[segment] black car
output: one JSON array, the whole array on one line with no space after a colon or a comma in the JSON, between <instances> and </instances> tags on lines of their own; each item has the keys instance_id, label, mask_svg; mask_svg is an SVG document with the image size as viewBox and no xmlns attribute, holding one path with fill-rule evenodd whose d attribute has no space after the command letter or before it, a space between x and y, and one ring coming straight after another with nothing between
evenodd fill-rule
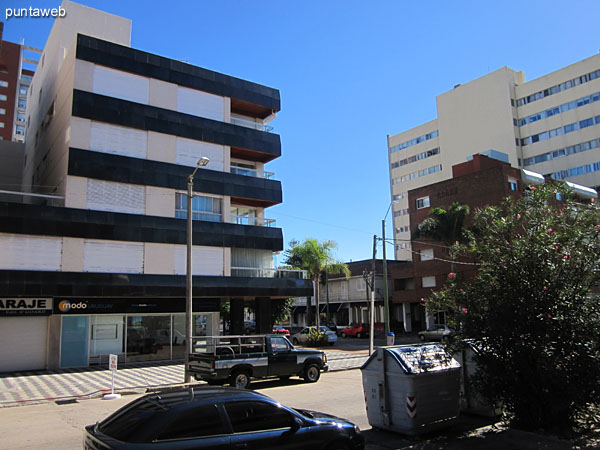
<instances>
[{"instance_id":1,"label":"black car","mask_svg":"<svg viewBox=\"0 0 600 450\"><path fill-rule=\"evenodd\" d=\"M199 449L203 448L220 449L259 449L263 450L310 449L345 450L364 449L364 439L355 425L343 419L325 414L304 410L296 410L285 407L266 396L256 392L224 387L197 386L148 394L119 409L103 421L85 428L84 449Z\"/></svg>"}]
</instances>

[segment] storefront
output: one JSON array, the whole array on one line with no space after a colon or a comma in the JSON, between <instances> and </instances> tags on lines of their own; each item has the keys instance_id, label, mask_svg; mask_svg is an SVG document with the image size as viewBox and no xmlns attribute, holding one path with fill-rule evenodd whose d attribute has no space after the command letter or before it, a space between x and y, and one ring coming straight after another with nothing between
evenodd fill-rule
<instances>
[{"instance_id":1,"label":"storefront","mask_svg":"<svg viewBox=\"0 0 600 450\"><path fill-rule=\"evenodd\" d=\"M56 337L57 345L53 346L54 363L50 362L49 366L57 366L61 368L78 367L106 363L109 354L117 354L122 362L160 361L184 359L185 353L185 306L184 299L161 299L55 299L51 332ZM218 334L220 299L195 299L194 304L194 336Z\"/></svg>"},{"instance_id":2,"label":"storefront","mask_svg":"<svg viewBox=\"0 0 600 450\"><path fill-rule=\"evenodd\" d=\"M53 299L45 298L0 298L0 337L2 344L0 348L0 372L7 372L23 370L31 370L44 369L46 366L48 346L48 319L52 312Z\"/></svg>"}]
</instances>

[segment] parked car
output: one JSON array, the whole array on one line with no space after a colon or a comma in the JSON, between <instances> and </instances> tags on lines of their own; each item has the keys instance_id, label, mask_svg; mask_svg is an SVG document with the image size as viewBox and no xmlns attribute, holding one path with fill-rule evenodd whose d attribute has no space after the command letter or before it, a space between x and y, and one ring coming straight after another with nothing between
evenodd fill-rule
<instances>
[{"instance_id":1,"label":"parked car","mask_svg":"<svg viewBox=\"0 0 600 450\"><path fill-rule=\"evenodd\" d=\"M281 326L277 325L273 325L272 332L273 334L277 334L288 335L290 334L289 330Z\"/></svg>"},{"instance_id":2,"label":"parked car","mask_svg":"<svg viewBox=\"0 0 600 450\"><path fill-rule=\"evenodd\" d=\"M349 337L353 336L357 338L368 336L368 329L367 325L362 323L352 323L350 327L342 329L341 333L341 337L346 338L344 337Z\"/></svg>"},{"instance_id":3,"label":"parked car","mask_svg":"<svg viewBox=\"0 0 600 450\"><path fill-rule=\"evenodd\" d=\"M426 330L418 332L419 338L423 341L429 340L440 341L448 339L454 336L456 330L450 329L447 325L439 324L435 324Z\"/></svg>"},{"instance_id":4,"label":"parked car","mask_svg":"<svg viewBox=\"0 0 600 450\"><path fill-rule=\"evenodd\" d=\"M244 324L244 333L247 334L251 334L256 332L256 322L254 321L245 321Z\"/></svg>"},{"instance_id":5,"label":"parked car","mask_svg":"<svg viewBox=\"0 0 600 450\"><path fill-rule=\"evenodd\" d=\"M304 344L306 343L310 328L311 329L316 330L315 325L310 327L306 327L296 334L292 335L292 341L294 345L300 344ZM326 333L329 345L334 345L337 341L337 336L335 332L331 331L328 327L324 326L319 327L321 333Z\"/></svg>"},{"instance_id":6,"label":"parked car","mask_svg":"<svg viewBox=\"0 0 600 450\"><path fill-rule=\"evenodd\" d=\"M358 427L344 419L313 411L288 408L257 392L223 387L196 386L192 388L181 388L149 394L131 402L97 424L85 426L84 449L199 449L203 448L218 449L240 448L251 449L280 450L293 449L314 448L364 450L364 439Z\"/></svg>"}]
</instances>

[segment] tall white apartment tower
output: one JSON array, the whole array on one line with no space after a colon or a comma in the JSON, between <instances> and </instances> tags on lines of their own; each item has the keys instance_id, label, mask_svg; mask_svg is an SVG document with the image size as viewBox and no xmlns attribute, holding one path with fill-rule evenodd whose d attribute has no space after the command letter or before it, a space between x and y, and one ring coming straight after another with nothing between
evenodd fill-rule
<instances>
[{"instance_id":1,"label":"tall white apartment tower","mask_svg":"<svg viewBox=\"0 0 600 450\"><path fill-rule=\"evenodd\" d=\"M395 135L388 135L388 152L390 168L390 184L394 215L395 257L399 260L411 260L409 214L417 209L428 207L428 199L417 199L415 205L409 205L407 191L451 178L453 165L466 161L473 155L481 153L509 162L512 166L543 174L550 177L596 188L600 185L600 54L591 57L526 83L524 73L505 67L437 96L437 119Z\"/></svg>"}]
</instances>

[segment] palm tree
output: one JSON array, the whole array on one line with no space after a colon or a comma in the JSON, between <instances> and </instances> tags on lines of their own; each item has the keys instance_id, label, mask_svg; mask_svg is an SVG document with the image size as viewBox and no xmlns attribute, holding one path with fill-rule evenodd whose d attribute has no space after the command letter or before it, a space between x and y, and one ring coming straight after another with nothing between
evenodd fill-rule
<instances>
[{"instance_id":1,"label":"palm tree","mask_svg":"<svg viewBox=\"0 0 600 450\"><path fill-rule=\"evenodd\" d=\"M308 238L303 242L294 241L290 242L290 247L285 253L286 259L283 263L295 269L306 270L309 277L314 282L316 311L316 326L319 327L319 292L321 275L326 272L337 273L343 273L346 277L350 277L350 272L346 264L335 261L331 251L338 247L336 243L330 240L325 240L321 242L311 238ZM310 307L306 311L310 311Z\"/></svg>"},{"instance_id":2,"label":"palm tree","mask_svg":"<svg viewBox=\"0 0 600 450\"><path fill-rule=\"evenodd\" d=\"M470 212L469 206L455 201L447 210L439 207L434 208L430 211L429 216L419 225L413 237L418 238L422 236L433 240L442 242L449 246L455 243L464 241L464 223L466 218Z\"/></svg>"}]
</instances>

